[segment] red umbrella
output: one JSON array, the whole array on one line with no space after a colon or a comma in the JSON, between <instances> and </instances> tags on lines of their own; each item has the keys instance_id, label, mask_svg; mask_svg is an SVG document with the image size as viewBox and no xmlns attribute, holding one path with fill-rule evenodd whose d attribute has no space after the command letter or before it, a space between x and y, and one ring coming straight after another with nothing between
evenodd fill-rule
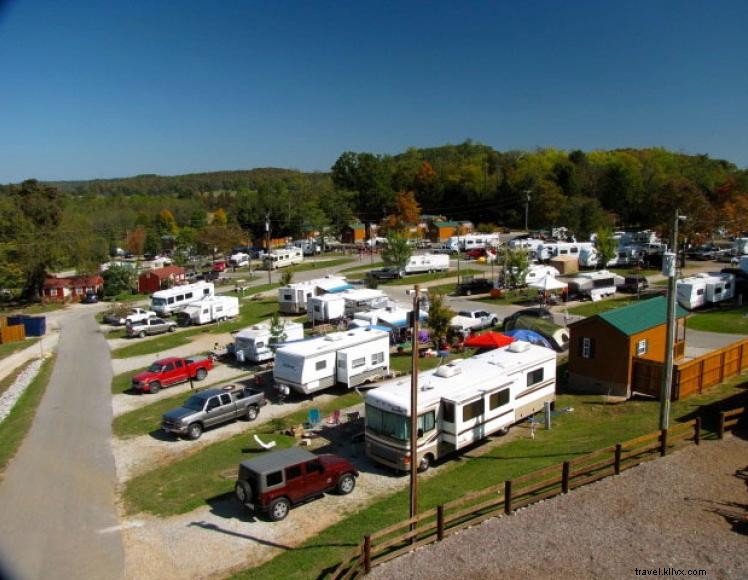
<instances>
[{"instance_id":1,"label":"red umbrella","mask_svg":"<svg viewBox=\"0 0 748 580\"><path fill-rule=\"evenodd\" d=\"M464 344L466 347L489 348L499 348L507 345L515 341L515 339L498 332L489 331L479 335L472 335L465 340Z\"/></svg>"}]
</instances>

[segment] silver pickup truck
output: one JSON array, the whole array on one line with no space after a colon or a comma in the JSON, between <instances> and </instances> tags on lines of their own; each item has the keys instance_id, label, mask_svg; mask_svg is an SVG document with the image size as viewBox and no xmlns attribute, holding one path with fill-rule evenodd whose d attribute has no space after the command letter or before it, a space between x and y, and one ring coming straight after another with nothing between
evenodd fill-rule
<instances>
[{"instance_id":1,"label":"silver pickup truck","mask_svg":"<svg viewBox=\"0 0 748 580\"><path fill-rule=\"evenodd\" d=\"M247 387L240 387L232 384L222 388L213 388L193 394L181 407L169 411L162 416L162 429L167 432L186 437L193 440L198 439L206 428L241 418L251 421L257 418L261 407L267 403L263 392Z\"/></svg>"}]
</instances>

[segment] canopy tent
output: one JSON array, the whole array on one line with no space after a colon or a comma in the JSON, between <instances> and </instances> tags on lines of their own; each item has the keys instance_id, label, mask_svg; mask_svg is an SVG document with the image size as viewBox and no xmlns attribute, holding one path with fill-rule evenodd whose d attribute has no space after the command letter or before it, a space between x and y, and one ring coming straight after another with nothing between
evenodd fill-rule
<instances>
[{"instance_id":1,"label":"canopy tent","mask_svg":"<svg viewBox=\"0 0 748 580\"><path fill-rule=\"evenodd\" d=\"M474 335L467 338L463 344L467 347L472 347L488 349L500 348L509 344L515 341L515 339L507 336L504 334L492 331L489 331L479 335Z\"/></svg>"},{"instance_id":2,"label":"canopy tent","mask_svg":"<svg viewBox=\"0 0 748 580\"><path fill-rule=\"evenodd\" d=\"M516 340L523 341L553 349L553 347L549 341L544 337L536 332L530 330L518 329L517 330L505 331L504 334Z\"/></svg>"},{"instance_id":3,"label":"canopy tent","mask_svg":"<svg viewBox=\"0 0 748 580\"><path fill-rule=\"evenodd\" d=\"M529 284L528 287L542 291L547 291L562 290L567 288L569 286L567 284L556 279L550 276L544 276L544 277L536 281Z\"/></svg>"}]
</instances>

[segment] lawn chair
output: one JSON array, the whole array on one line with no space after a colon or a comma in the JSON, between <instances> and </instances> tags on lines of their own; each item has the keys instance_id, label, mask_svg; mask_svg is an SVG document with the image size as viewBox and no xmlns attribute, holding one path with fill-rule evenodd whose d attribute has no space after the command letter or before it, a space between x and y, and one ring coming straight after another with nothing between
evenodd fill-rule
<instances>
[{"instance_id":1,"label":"lawn chair","mask_svg":"<svg viewBox=\"0 0 748 580\"><path fill-rule=\"evenodd\" d=\"M327 423L332 425L336 425L340 424L340 420L341 410L337 409L333 411L332 415L328 418Z\"/></svg>"},{"instance_id":2,"label":"lawn chair","mask_svg":"<svg viewBox=\"0 0 748 580\"><path fill-rule=\"evenodd\" d=\"M308 411L307 421L309 428L313 428L318 425L321 421L321 414L319 408L313 408Z\"/></svg>"}]
</instances>

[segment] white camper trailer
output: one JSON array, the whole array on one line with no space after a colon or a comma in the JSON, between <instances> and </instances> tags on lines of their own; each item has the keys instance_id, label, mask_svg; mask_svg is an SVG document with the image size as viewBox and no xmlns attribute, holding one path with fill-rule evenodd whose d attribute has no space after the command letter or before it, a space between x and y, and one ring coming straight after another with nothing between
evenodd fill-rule
<instances>
[{"instance_id":1,"label":"white camper trailer","mask_svg":"<svg viewBox=\"0 0 748 580\"><path fill-rule=\"evenodd\" d=\"M273 270L302 263L303 261L303 251L299 248L294 247L278 250L274 250L267 254L263 258L265 269Z\"/></svg>"},{"instance_id":2,"label":"white camper trailer","mask_svg":"<svg viewBox=\"0 0 748 580\"><path fill-rule=\"evenodd\" d=\"M309 321L313 323L326 323L338 321L345 317L345 311L346 305L345 301L341 295L343 293L332 293L308 298L307 315Z\"/></svg>"},{"instance_id":3,"label":"white camper trailer","mask_svg":"<svg viewBox=\"0 0 748 580\"><path fill-rule=\"evenodd\" d=\"M151 297L150 309L160 315L164 316L168 316L183 308L189 304L205 297L214 295L214 283L201 281L192 284L176 286L171 288L154 292Z\"/></svg>"},{"instance_id":4,"label":"white camper trailer","mask_svg":"<svg viewBox=\"0 0 748 580\"><path fill-rule=\"evenodd\" d=\"M201 325L233 318L239 315L239 298L230 296L215 296L207 296L200 300L192 302L183 308L177 315L180 325Z\"/></svg>"},{"instance_id":5,"label":"white camper trailer","mask_svg":"<svg viewBox=\"0 0 748 580\"><path fill-rule=\"evenodd\" d=\"M280 346L274 343L274 338L271 331L271 324L267 322L262 322L243 329L234 336L234 352L237 362L244 362L259 363L272 360L275 355L272 347ZM282 331L282 345L304 339L304 329L301 323L285 321Z\"/></svg>"},{"instance_id":6,"label":"white camper trailer","mask_svg":"<svg viewBox=\"0 0 748 580\"><path fill-rule=\"evenodd\" d=\"M281 313L290 314L295 314L307 312L309 298L329 293L335 293L344 291L353 288L344 277L336 276L327 276L325 277L307 281L289 284L289 285L278 289L278 295L279 309Z\"/></svg>"},{"instance_id":7,"label":"white camper trailer","mask_svg":"<svg viewBox=\"0 0 748 580\"><path fill-rule=\"evenodd\" d=\"M339 294L345 302L345 316L351 317L357 312L367 311L386 307L390 301L386 294L379 290L365 288L345 291Z\"/></svg>"},{"instance_id":8,"label":"white camper trailer","mask_svg":"<svg viewBox=\"0 0 748 580\"><path fill-rule=\"evenodd\" d=\"M276 351L276 357L273 373L274 380L277 385L286 386L302 394L308 394L325 389L340 383L345 384L350 388L385 376L389 371L389 333L375 328L364 328L332 333L323 336L283 346Z\"/></svg>"},{"instance_id":9,"label":"white camper trailer","mask_svg":"<svg viewBox=\"0 0 748 580\"><path fill-rule=\"evenodd\" d=\"M585 272L578 275L568 280L569 293L570 297L588 298L594 301L598 301L608 296L614 295L617 287L623 284L624 278L614 273L604 270Z\"/></svg>"},{"instance_id":10,"label":"white camper trailer","mask_svg":"<svg viewBox=\"0 0 748 580\"><path fill-rule=\"evenodd\" d=\"M734 297L735 285L735 278L733 274L725 273L699 273L693 276L677 280L676 285L676 294L678 303L685 308L690 310L705 305L727 300Z\"/></svg>"},{"instance_id":11,"label":"white camper trailer","mask_svg":"<svg viewBox=\"0 0 748 580\"><path fill-rule=\"evenodd\" d=\"M468 251L474 249L483 249L493 247L499 247L501 243L500 233L487 233L485 234L467 234L460 236L452 236L447 240L446 245L452 252L463 251Z\"/></svg>"},{"instance_id":12,"label":"white camper trailer","mask_svg":"<svg viewBox=\"0 0 748 580\"><path fill-rule=\"evenodd\" d=\"M394 306L382 309L378 309L354 314L353 319L349 324L349 328L364 327L376 325L380 328L389 330L393 342L399 342L405 340L407 332L410 327L409 320L412 310ZM425 321L428 317L428 313L421 310L419 316L419 321Z\"/></svg>"},{"instance_id":13,"label":"white camper trailer","mask_svg":"<svg viewBox=\"0 0 748 580\"><path fill-rule=\"evenodd\" d=\"M546 242L535 248L535 259L539 261L547 261L558 256L571 256L579 259L580 253L583 249L589 251L594 245L590 242Z\"/></svg>"},{"instance_id":14,"label":"white camper trailer","mask_svg":"<svg viewBox=\"0 0 748 580\"><path fill-rule=\"evenodd\" d=\"M246 253L242 252L236 252L229 257L229 265L235 268L249 266L250 262L250 255Z\"/></svg>"},{"instance_id":15,"label":"white camper trailer","mask_svg":"<svg viewBox=\"0 0 748 580\"><path fill-rule=\"evenodd\" d=\"M447 271L449 268L449 256L445 254L419 254L410 257L404 268L405 274L421 273L439 271Z\"/></svg>"},{"instance_id":16,"label":"white camper trailer","mask_svg":"<svg viewBox=\"0 0 748 580\"><path fill-rule=\"evenodd\" d=\"M423 471L439 458L462 449L492 434L507 432L511 425L543 409L544 403L555 400L556 355L551 349L519 341L508 346L466 359L456 360L432 370L418 373L418 437L417 458L419 469ZM397 470L406 471L410 469L411 456L409 436L411 376L405 376L385 382L365 395L366 432L366 454L373 460Z\"/></svg>"},{"instance_id":17,"label":"white camper trailer","mask_svg":"<svg viewBox=\"0 0 748 580\"><path fill-rule=\"evenodd\" d=\"M526 285L536 282L546 277L555 278L560 275L559 271L555 267L543 265L531 265L528 269L524 281Z\"/></svg>"}]
</instances>

